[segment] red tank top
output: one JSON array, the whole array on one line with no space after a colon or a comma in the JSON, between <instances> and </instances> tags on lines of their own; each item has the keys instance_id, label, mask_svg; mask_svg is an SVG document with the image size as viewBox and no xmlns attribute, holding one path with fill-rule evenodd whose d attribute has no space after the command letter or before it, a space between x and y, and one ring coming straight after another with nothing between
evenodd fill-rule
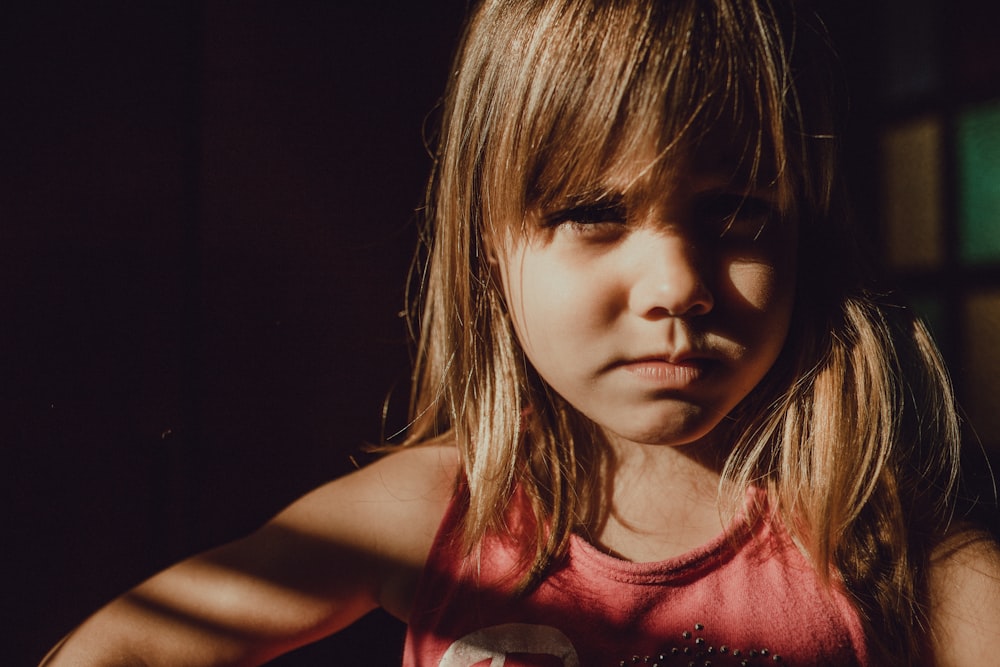
<instances>
[{"instance_id":1,"label":"red tank top","mask_svg":"<svg viewBox=\"0 0 1000 667\"><path fill-rule=\"evenodd\" d=\"M694 552L662 562L637 564L611 557L574 535L567 555L529 596L517 597L508 592L520 576L520 552L510 539L495 535L484 540L480 557L466 557L456 536L459 513L454 503L446 515L427 562L409 622L403 667L618 667L629 664L644 667L705 667L782 665L792 667L868 665L864 635L856 612L842 593L825 589L804 557L785 534L759 514ZM522 525L529 517L524 502L513 502L508 525Z\"/></svg>"}]
</instances>

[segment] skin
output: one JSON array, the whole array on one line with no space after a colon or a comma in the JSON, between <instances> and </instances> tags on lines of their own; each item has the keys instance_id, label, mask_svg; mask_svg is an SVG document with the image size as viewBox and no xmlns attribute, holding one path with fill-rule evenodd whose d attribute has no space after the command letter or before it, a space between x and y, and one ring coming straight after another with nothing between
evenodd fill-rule
<instances>
[{"instance_id":1,"label":"skin","mask_svg":"<svg viewBox=\"0 0 1000 667\"><path fill-rule=\"evenodd\" d=\"M95 666L258 665L288 651L342 629L379 605L405 621L408 616L419 575L451 495L458 468L454 447L445 446L406 449L322 487L300 499L250 536L184 561L160 573L101 609L51 652L42 665Z\"/></svg>"},{"instance_id":2,"label":"skin","mask_svg":"<svg viewBox=\"0 0 1000 667\"><path fill-rule=\"evenodd\" d=\"M165 570L106 606L77 629L43 661L43 666L177 666L258 665L296 647L337 631L379 604L406 621L419 574L453 489L457 460L452 446L405 449L306 495L249 537L194 557ZM1000 649L1000 552L992 541L979 541L942 547L931 575L931 666L954 667L991 664Z\"/></svg>"},{"instance_id":3,"label":"skin","mask_svg":"<svg viewBox=\"0 0 1000 667\"><path fill-rule=\"evenodd\" d=\"M939 546L930 574L930 664L940 667L958 667L996 663L1000 642L1000 549L994 541L987 536L973 533L956 535L949 542Z\"/></svg>"},{"instance_id":4,"label":"skin","mask_svg":"<svg viewBox=\"0 0 1000 667\"><path fill-rule=\"evenodd\" d=\"M648 185L625 198L627 216L610 220L591 214L535 227L530 237L505 242L497 259L521 343L540 373L578 409L604 429L617 457L611 518L593 537L608 551L633 560L656 560L699 546L722 530L714 500L719 470L705 453L719 447L713 436L720 421L769 369L784 342L792 307L794 228L774 226L760 237L745 230L758 227L755 215L739 223L726 243L703 231L707 222L705 197L727 192L728 184L716 175L700 175ZM454 447L439 445L407 448L306 495L250 536L179 563L110 603L73 632L42 664L92 666L255 665L343 628L378 605L407 620L420 574L460 471ZM931 664L941 667L990 664L1000 652L1000 550L989 540L942 544L930 575ZM640 359L638 370L620 362ZM749 193L754 197L772 201L767 193ZM653 490L660 502L647 502Z\"/></svg>"},{"instance_id":5,"label":"skin","mask_svg":"<svg viewBox=\"0 0 1000 667\"><path fill-rule=\"evenodd\" d=\"M721 176L698 174L630 187L628 197L607 186L613 200L622 199L619 209L588 211L589 203L547 215L553 222L535 220L535 233L507 241L501 272L515 330L532 365L557 392L619 443L685 445L705 437L756 385L774 363L783 346L791 317L795 278L795 226L786 220L768 220L770 212L778 213L772 192L746 193ZM739 213L745 195L752 199Z\"/></svg>"},{"instance_id":6,"label":"skin","mask_svg":"<svg viewBox=\"0 0 1000 667\"><path fill-rule=\"evenodd\" d=\"M617 461L608 520L592 528L589 537L610 552L634 560L661 560L703 544L723 530L717 505L718 465L724 445L717 426L769 371L784 345L793 309L797 237L795 223L782 217L775 191L750 189L726 175L681 164L664 175L643 177L642 160L634 171L611 174L594 198L569 197L569 205L533 214L527 235L509 235L499 254L499 269L514 327L531 364L553 389L602 429L611 444ZM648 503L651 496L664 502Z\"/></svg>"}]
</instances>

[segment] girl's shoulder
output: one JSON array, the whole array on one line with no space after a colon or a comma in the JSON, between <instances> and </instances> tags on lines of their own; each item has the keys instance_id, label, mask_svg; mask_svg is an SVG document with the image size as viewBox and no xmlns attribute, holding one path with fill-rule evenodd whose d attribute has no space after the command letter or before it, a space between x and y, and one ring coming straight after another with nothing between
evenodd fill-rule
<instances>
[{"instance_id":1,"label":"girl's shoulder","mask_svg":"<svg viewBox=\"0 0 1000 667\"><path fill-rule=\"evenodd\" d=\"M437 440L429 443L396 448L347 475L322 486L303 498L304 501L314 495L321 505L325 495L337 496L350 495L355 501L371 505L371 510L378 511L385 504L392 505L395 511L420 511L427 504L436 505L447 504L454 493L460 464L457 449L450 441Z\"/></svg>"},{"instance_id":2,"label":"girl's shoulder","mask_svg":"<svg viewBox=\"0 0 1000 667\"><path fill-rule=\"evenodd\" d=\"M372 579L379 587L377 603L393 614L405 620L420 575L442 520L454 496L460 467L456 448L447 442L400 448L345 476L323 485L294 503L275 518L271 524L295 527L296 531L308 534L318 541L346 545L363 560L376 563Z\"/></svg>"},{"instance_id":3,"label":"girl's shoulder","mask_svg":"<svg viewBox=\"0 0 1000 667\"><path fill-rule=\"evenodd\" d=\"M371 463L317 488L297 501L278 516L276 520L298 519L305 522L313 529L322 530L323 526L344 523L345 519L379 518L379 524L370 526L374 531L387 523L408 524L416 519L418 524L428 522L437 524L428 514L443 514L454 493L459 467L457 451L452 445L435 443L401 448L393 451Z\"/></svg>"},{"instance_id":4,"label":"girl's shoulder","mask_svg":"<svg viewBox=\"0 0 1000 667\"><path fill-rule=\"evenodd\" d=\"M978 530L967 530L954 535L940 545L932 559L929 580L931 641L934 652L933 664L939 667L947 667L953 665L992 664L1000 653L1000 545L992 536Z\"/></svg>"}]
</instances>

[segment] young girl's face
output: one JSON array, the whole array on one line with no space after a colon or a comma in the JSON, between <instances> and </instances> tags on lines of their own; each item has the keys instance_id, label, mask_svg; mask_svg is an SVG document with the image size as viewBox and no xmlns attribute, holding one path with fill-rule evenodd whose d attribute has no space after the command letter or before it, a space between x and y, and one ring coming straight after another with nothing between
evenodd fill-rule
<instances>
[{"instance_id":1,"label":"young girl's face","mask_svg":"<svg viewBox=\"0 0 1000 667\"><path fill-rule=\"evenodd\" d=\"M512 230L498 252L502 279L513 325L526 355L542 378L578 411L601 427L613 441L669 445L688 444L705 436L759 383L778 357L787 334L794 302L796 225L781 216L776 192L732 184L730 175L684 165L665 177L638 179L632 174L615 174L592 194L575 196L547 210L532 213L524 235Z\"/></svg>"}]
</instances>

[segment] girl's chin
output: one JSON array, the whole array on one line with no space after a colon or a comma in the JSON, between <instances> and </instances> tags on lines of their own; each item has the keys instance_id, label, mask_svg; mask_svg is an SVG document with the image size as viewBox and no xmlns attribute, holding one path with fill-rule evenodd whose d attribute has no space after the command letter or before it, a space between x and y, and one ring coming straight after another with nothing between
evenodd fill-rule
<instances>
[{"instance_id":1,"label":"girl's chin","mask_svg":"<svg viewBox=\"0 0 1000 667\"><path fill-rule=\"evenodd\" d=\"M625 445L675 447L680 448L702 444L709 444L715 441L714 435L717 429L718 421L711 421L706 423L688 424L680 428L676 423L666 427L639 429L624 429L614 430L604 427L604 431L610 442Z\"/></svg>"}]
</instances>

